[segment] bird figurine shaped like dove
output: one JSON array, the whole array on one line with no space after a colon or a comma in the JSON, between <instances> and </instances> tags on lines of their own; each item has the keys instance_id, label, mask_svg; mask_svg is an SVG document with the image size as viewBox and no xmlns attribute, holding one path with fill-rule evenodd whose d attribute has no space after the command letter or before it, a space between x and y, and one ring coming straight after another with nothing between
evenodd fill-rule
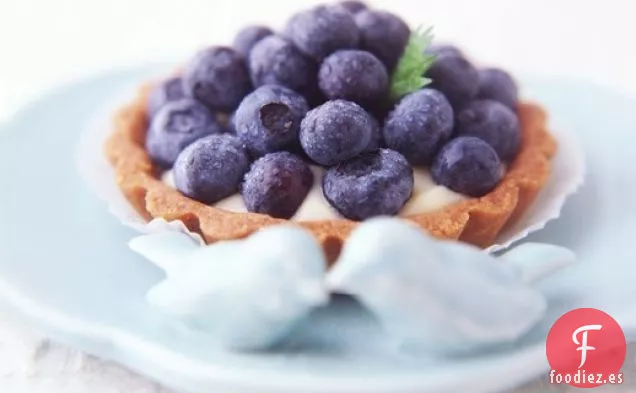
<instances>
[{"instance_id":1,"label":"bird figurine shaped like dove","mask_svg":"<svg viewBox=\"0 0 636 393\"><path fill-rule=\"evenodd\" d=\"M264 229L243 240L225 241L202 247L185 233L167 232L137 237L128 244L131 248L156 264L166 272L167 278L155 286L147 294L147 299L152 305L184 322L189 327L209 334L217 339L221 345L236 350L259 350L275 344L300 320L314 308L327 303L328 295L324 283L326 264L322 250L311 234L297 227L279 226Z\"/></svg>"},{"instance_id":2,"label":"bird figurine shaped like dove","mask_svg":"<svg viewBox=\"0 0 636 393\"><path fill-rule=\"evenodd\" d=\"M466 353L477 348L514 341L524 335L542 319L546 310L546 298L532 287L532 283L574 262L574 254L565 248L544 244L528 243L517 247L497 258L476 247L459 242L434 239L409 222L394 218L375 218L364 223L351 233L336 264L327 274L327 284L331 291L352 295L376 315L389 334L405 348L421 350L431 354L448 355Z\"/></svg>"},{"instance_id":3,"label":"bird figurine shaped like dove","mask_svg":"<svg viewBox=\"0 0 636 393\"><path fill-rule=\"evenodd\" d=\"M327 303L331 292L348 294L356 298L374 314L390 335L405 347L443 355L468 352L474 349L517 340L540 321L546 311L546 298L532 287L532 283L572 263L575 257L571 251L557 246L529 243L516 247L498 258L472 246L457 242L434 239L409 222L398 218L375 218L362 223L351 233L336 264L327 272L323 251L311 234L296 226L274 226L263 229L244 240L226 241L202 247L187 235L175 231L139 237L130 242L130 247L165 270L167 278L148 292L147 299L153 305L181 320L191 327L212 335L229 349L248 350L264 349L277 343L314 309Z\"/></svg>"}]
</instances>

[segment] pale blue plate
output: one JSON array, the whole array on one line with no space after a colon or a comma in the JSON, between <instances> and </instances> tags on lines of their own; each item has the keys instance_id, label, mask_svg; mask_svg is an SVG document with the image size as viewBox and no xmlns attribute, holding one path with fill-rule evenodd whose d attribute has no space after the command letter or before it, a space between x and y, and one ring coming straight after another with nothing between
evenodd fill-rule
<instances>
[{"instance_id":1,"label":"pale blue plate","mask_svg":"<svg viewBox=\"0 0 636 393\"><path fill-rule=\"evenodd\" d=\"M105 74L53 91L20 111L0 137L0 295L6 306L59 340L102 357L112 359L172 387L197 393L260 392L282 393L325 392L488 392L509 389L548 371L543 342L551 322L568 309L585 306L601 308L615 316L624 327L628 338L636 338L636 164L636 123L633 116L636 102L616 93L582 83L559 80L525 80L525 95L539 100L580 134L586 148L589 172L586 186L568 201L561 218L530 238L573 248L580 258L576 267L555 275L542 285L551 302L549 318L517 345L472 357L449 359L417 357L396 353L371 316L349 299L339 299L334 306L317 312L288 342L271 352L255 354L234 354L221 351L207 337L189 332L150 309L144 301L144 293L161 278L161 271L129 250L126 244L136 233L122 226L80 180L75 164L75 146L91 115L108 99L164 68L144 67Z\"/></svg>"}]
</instances>

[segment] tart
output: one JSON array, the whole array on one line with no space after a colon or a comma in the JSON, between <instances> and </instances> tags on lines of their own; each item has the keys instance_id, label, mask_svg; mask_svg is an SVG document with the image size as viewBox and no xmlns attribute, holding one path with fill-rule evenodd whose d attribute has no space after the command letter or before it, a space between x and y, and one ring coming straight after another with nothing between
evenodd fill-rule
<instances>
[{"instance_id":1,"label":"tart","mask_svg":"<svg viewBox=\"0 0 636 393\"><path fill-rule=\"evenodd\" d=\"M390 13L365 9L354 12L337 5L324 5L294 14L281 36L266 27L252 26L240 32L233 47L214 47L201 51L175 76L143 85L135 98L114 115L114 128L105 145L106 154L115 171L118 186L137 212L148 221L157 218L182 221L190 231L200 234L206 243L243 238L266 226L287 223L303 226L314 234L331 263L335 261L347 236L361 220L378 215L400 215L438 238L459 240L485 248L493 244L502 229L517 221L531 205L548 180L557 144L546 128L547 115L539 105L518 100L516 86L508 74L500 69L477 69L458 48L450 46L425 46L427 36L411 31L400 18ZM428 173L450 198L435 206L412 208L420 173ZM294 218L307 198L322 194L332 214ZM416 85L405 89L402 76L412 60L427 66L422 76L432 79L430 86ZM244 201L239 209L228 208L220 202L230 197ZM173 172L178 184L166 180L166 173ZM276 178L278 173L286 173L284 181ZM294 75L281 74L283 68Z\"/></svg>"}]
</instances>

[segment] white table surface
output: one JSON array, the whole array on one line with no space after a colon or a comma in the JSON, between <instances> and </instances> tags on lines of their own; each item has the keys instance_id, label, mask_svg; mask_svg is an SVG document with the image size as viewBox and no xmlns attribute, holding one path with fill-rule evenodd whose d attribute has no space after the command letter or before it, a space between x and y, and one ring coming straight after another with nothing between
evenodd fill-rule
<instances>
[{"instance_id":1,"label":"white table surface","mask_svg":"<svg viewBox=\"0 0 636 393\"><path fill-rule=\"evenodd\" d=\"M0 120L43 91L107 68L188 54L200 46L216 43L229 43L235 31L246 23L261 21L279 27L291 11L314 1L292 0L231 0L1 0L0 5ZM434 25L438 38L457 42L483 64L496 64L517 72L575 77L616 88L636 97L636 52L633 48L636 29L633 20L635 2L631 0L522 0L385 0L374 2L380 7L390 9L402 15L413 25ZM172 392L117 366L50 342L41 335L0 315L0 393L166 393ZM604 387L597 391L636 391L636 348L632 348L625 368L627 384L620 387ZM544 378L517 392L566 391L564 387L548 386Z\"/></svg>"}]
</instances>

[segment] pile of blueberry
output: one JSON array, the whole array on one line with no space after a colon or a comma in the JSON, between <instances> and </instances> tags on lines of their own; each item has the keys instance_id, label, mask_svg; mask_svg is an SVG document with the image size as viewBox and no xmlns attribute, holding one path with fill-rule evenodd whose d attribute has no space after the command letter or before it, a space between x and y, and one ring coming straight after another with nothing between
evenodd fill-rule
<instances>
[{"instance_id":1,"label":"pile of blueberry","mask_svg":"<svg viewBox=\"0 0 636 393\"><path fill-rule=\"evenodd\" d=\"M493 190L502 179L504 164L514 159L520 147L520 127L516 112L518 97L516 84L506 72L498 69L477 69L460 50L452 46L430 46L426 52L437 56L426 75L433 83L396 100L389 99L392 77L413 32L404 21L392 13L370 9L356 0L339 3L318 6L295 14L280 33L263 26L248 26L236 36L233 47L215 46L202 50L191 59L180 76L164 81L151 92L147 108L151 120L146 142L147 151L155 163L165 170L172 169L176 188L185 195L206 204L213 204L239 191L248 210L280 218L291 218L305 199L315 180L310 165L325 167L322 190L326 199L343 217L361 221L372 216L397 214L413 193L413 167L429 167L435 182L465 195L479 197Z\"/></svg>"}]
</instances>

